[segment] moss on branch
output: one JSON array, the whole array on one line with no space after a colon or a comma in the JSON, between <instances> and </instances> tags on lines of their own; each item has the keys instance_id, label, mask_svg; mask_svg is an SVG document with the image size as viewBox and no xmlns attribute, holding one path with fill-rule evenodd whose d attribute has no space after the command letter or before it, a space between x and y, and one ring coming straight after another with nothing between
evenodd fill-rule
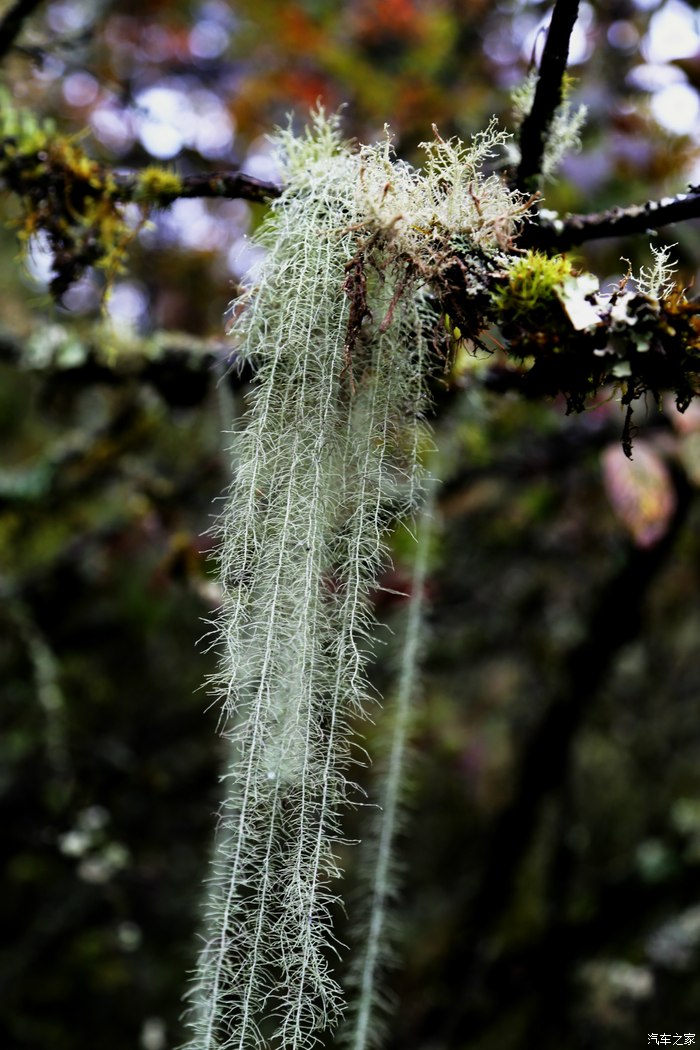
<instances>
[{"instance_id":1,"label":"moss on branch","mask_svg":"<svg viewBox=\"0 0 700 1050\"><path fill-rule=\"evenodd\" d=\"M625 280L610 293L600 293L597 280L591 273L577 272L566 257L548 257L532 252L514 260L492 292L494 319L506 340L508 355L521 363L522 391L532 397L563 395L568 411L581 411L602 388L612 383L620 391L622 403L628 407L623 443L627 454L631 452L632 403L649 393L657 400L664 391L672 391L679 411L684 411L698 392L700 369L700 303L688 300L680 287L664 288L665 294L656 296L646 291L627 291Z\"/></svg>"},{"instance_id":2,"label":"moss on branch","mask_svg":"<svg viewBox=\"0 0 700 1050\"><path fill-rule=\"evenodd\" d=\"M135 232L134 226L126 221L123 206L117 198L117 187L113 176L86 153L77 138L59 135L51 121L38 121L32 114L15 109L6 93L0 97L0 178L19 201L21 213L16 223L20 242L26 245L33 236L44 234L53 257L53 275L50 285L52 295L58 300L89 266L101 267L110 276L123 268L127 248Z\"/></svg>"},{"instance_id":3,"label":"moss on branch","mask_svg":"<svg viewBox=\"0 0 700 1050\"><path fill-rule=\"evenodd\" d=\"M26 245L33 236L43 234L52 254L53 274L49 291L58 302L90 265L106 271L108 281L124 269L129 246L153 208L165 208L181 197L239 198L260 201L279 195L279 187L236 173L196 175L185 178L170 170L151 165L139 172L119 175L99 163L82 147L81 136L62 136L52 120L38 120L34 114L15 107L8 93L0 91L0 181L19 203L21 214L16 223L21 244ZM126 212L127 204L136 204L140 209L135 218Z\"/></svg>"}]
</instances>

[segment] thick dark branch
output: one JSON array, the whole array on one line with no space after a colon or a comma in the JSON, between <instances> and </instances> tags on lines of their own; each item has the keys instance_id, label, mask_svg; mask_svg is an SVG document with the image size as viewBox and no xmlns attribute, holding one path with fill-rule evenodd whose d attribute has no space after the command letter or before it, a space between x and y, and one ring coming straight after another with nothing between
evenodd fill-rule
<instances>
[{"instance_id":1,"label":"thick dark branch","mask_svg":"<svg viewBox=\"0 0 700 1050\"><path fill-rule=\"evenodd\" d=\"M700 186L690 186L688 192L624 208L617 207L598 213L569 215L562 219L548 220L542 218L540 227L532 233L532 241L538 247L562 251L573 246L593 240L655 231L661 227L700 217Z\"/></svg>"},{"instance_id":2,"label":"thick dark branch","mask_svg":"<svg viewBox=\"0 0 700 1050\"><path fill-rule=\"evenodd\" d=\"M254 202L264 202L280 196L282 187L236 171L205 174L196 174L182 177L180 188L170 190L162 189L155 196L155 203L160 207L165 207L182 198L209 198L242 199ZM125 202L144 199L138 173L116 177L117 189L115 199Z\"/></svg>"},{"instance_id":3,"label":"thick dark branch","mask_svg":"<svg viewBox=\"0 0 700 1050\"><path fill-rule=\"evenodd\" d=\"M543 157L551 124L555 111L562 101L562 83L566 68L571 34L578 14L579 0L556 0L543 52L533 104L520 129L520 148L521 158L516 177L516 186L524 191L535 190L535 183L542 169Z\"/></svg>"},{"instance_id":4,"label":"thick dark branch","mask_svg":"<svg viewBox=\"0 0 700 1050\"><path fill-rule=\"evenodd\" d=\"M153 177L153 168L119 174L90 161L89 175L67 166L59 151L41 150L36 153L26 153L17 150L16 142L12 139L0 140L0 176L9 189L24 197L34 188L42 199L53 189L64 197L71 187L79 187L83 197L107 197L115 203L129 203L135 201L164 208L181 198L198 198L244 199L253 202L264 202L280 196L283 187L234 170L178 176L164 171L163 178Z\"/></svg>"},{"instance_id":5,"label":"thick dark branch","mask_svg":"<svg viewBox=\"0 0 700 1050\"><path fill-rule=\"evenodd\" d=\"M217 383L224 382L234 390L251 379L251 364L241 361L228 343L205 341L177 332L161 332L156 339L144 340L142 348L116 346L116 355L103 348L104 335L97 333L76 348L74 337L70 342L73 357L67 363L63 354L64 344L59 340L52 350L31 353L17 340L4 334L0 335L0 366L7 365L40 374L45 378L54 392L67 389L71 391L98 384L114 387L138 382L153 386L168 404L174 407L193 407L203 403ZM71 339L66 330L66 344Z\"/></svg>"},{"instance_id":6,"label":"thick dark branch","mask_svg":"<svg viewBox=\"0 0 700 1050\"><path fill-rule=\"evenodd\" d=\"M0 23L0 59L4 58L15 42L22 30L24 23L39 6L42 0L17 0L6 14Z\"/></svg>"}]
</instances>

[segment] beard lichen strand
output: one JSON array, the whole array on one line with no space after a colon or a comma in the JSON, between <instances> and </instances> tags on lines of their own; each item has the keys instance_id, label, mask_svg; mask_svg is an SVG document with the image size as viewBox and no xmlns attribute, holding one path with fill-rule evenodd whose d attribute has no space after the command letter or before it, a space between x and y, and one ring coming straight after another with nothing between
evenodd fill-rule
<instances>
[{"instance_id":1,"label":"beard lichen strand","mask_svg":"<svg viewBox=\"0 0 700 1050\"><path fill-rule=\"evenodd\" d=\"M299 196L284 217L293 237L285 244L285 229L277 225L275 240L298 294L280 300L274 281L262 285L248 320L247 346L257 349L256 321L262 314L261 328L278 349L258 387L257 420L251 424L244 445L252 445L247 491L241 492L241 475L231 498L239 504L225 523L225 561L234 563L242 555L246 574L257 581L248 597L230 595L224 615L228 654L235 663L224 668L224 675L237 681L237 703L250 712L234 733L247 757L243 775L232 769L229 779L236 821L234 854L220 874L229 881L222 915L215 906L210 924L220 923L220 937L213 953L203 957L199 994L204 999L206 1020L199 1028L203 1046L248 1046L261 1042L258 1013L280 992L266 968L281 961L291 986L295 981L293 961L278 950L293 931L281 929L272 945L270 928L282 922L279 887L271 884L279 866L276 829L280 795L289 783L311 793L319 772L314 763L319 716L314 710L314 671L324 670L318 653L328 617L317 615L328 507L328 450L332 447L336 427L333 391L342 363L345 305L340 291L347 254L334 230L322 237L324 215L338 217L326 198L315 202L319 216ZM233 920L239 924L237 965L229 956L234 946L229 931ZM296 693L297 710L280 710L280 699ZM288 653L298 653L298 634L302 635L302 656L290 667L284 664ZM309 1034L300 1024L289 1045L303 1045ZM299 207L311 236L299 241ZM303 989L299 991L312 1001L324 988ZM247 678L259 682L253 699L247 694ZM269 315L277 316L277 332L269 331ZM309 954L302 935L301 952L304 966ZM245 901L236 901L236 890L248 892ZM305 555L300 566L295 555L301 545ZM277 771L270 768L269 758L276 752ZM255 841L267 828L266 845ZM309 1029L326 1019L312 1016ZM280 517L280 492L287 492ZM286 902L295 918L300 909ZM303 912L309 910L302 886ZM298 723L306 722L299 741ZM261 876L251 871L251 857ZM326 973L316 975L328 986ZM259 510L261 488L265 507Z\"/></svg>"},{"instance_id":2,"label":"beard lichen strand","mask_svg":"<svg viewBox=\"0 0 700 1050\"><path fill-rule=\"evenodd\" d=\"M337 999L338 989L328 978L319 951L315 929L323 929L318 901L313 915L315 894L307 889L308 871L316 872L322 857L321 845L314 851L308 837L318 828L318 840L322 838L326 813L327 769L323 778L322 799L317 802L319 769L317 757L320 715L318 706L322 696L319 686L328 676L321 643L325 632L320 597L321 565L314 567L313 554L317 538L322 549L328 514L317 515L313 508L326 502L328 467L323 447L328 445L328 428L325 420L312 422L309 433L315 444L309 459L308 477L312 490L309 520L311 528L303 547L307 553L306 571L299 567L304 580L305 593L300 608L293 612L293 621L306 626L301 638L301 670L295 709L290 712L293 724L286 720L281 730L298 738L302 745L293 766L284 770L298 794L298 847L288 861L295 861L295 877L290 880L282 875L280 885L285 887L282 908L294 921L293 929L282 924L278 958L284 960L285 996L296 992L298 1004L326 1003ZM338 373L343 344L343 325L332 332L320 332L323 343L335 346L333 367L325 371L325 380L333 385ZM304 1036L304 1023L299 1009L290 1039L282 1036L284 1042L294 1046ZM325 1020L325 1005L309 1012L307 1027L312 1030ZM326 417L330 415L331 389L318 391L318 405ZM258 917L258 935L261 929L265 903L262 899ZM289 1012L283 1012L283 1027L289 1024ZM311 971L311 988L306 986L307 969ZM307 818L308 807L317 812ZM315 852L313 858L306 858L307 851ZM281 992L278 988L271 993L277 998ZM307 341L306 356L312 351ZM273 859L267 855L266 867ZM284 868L284 853L280 859Z\"/></svg>"},{"instance_id":3,"label":"beard lichen strand","mask_svg":"<svg viewBox=\"0 0 700 1050\"><path fill-rule=\"evenodd\" d=\"M357 902L362 921L358 924L356 949L345 987L354 993L338 1042L348 1050L366 1050L381 1044L391 1003L379 990L384 973L395 961L396 923L393 916L398 888L394 842L404 822L403 806L413 704L415 698L422 638L424 591L430 542L433 507L434 481L428 480L426 500L418 521L415 556L402 642L399 654L395 689L389 705L383 714L380 732L382 758L374 775L377 786L378 804L372 829L360 848L365 852L361 862Z\"/></svg>"},{"instance_id":4,"label":"beard lichen strand","mask_svg":"<svg viewBox=\"0 0 700 1050\"><path fill-rule=\"evenodd\" d=\"M373 444L388 453L393 448L396 461L394 469L398 469L400 451L404 450L406 475L390 483L393 489L398 488L403 504L394 508L394 514L403 516L415 508L417 501L416 486L420 489L422 480L416 478L418 427L414 425L418 418L422 397L423 360L425 355L420 308L422 291L415 281L406 283L405 293L394 306L394 330L385 343L383 334L378 341L371 394L374 398L379 390L384 396L377 427L367 429L371 439L365 453L367 461L355 474L364 480L376 470L378 490L386 497L389 484L381 479L385 456L374 451ZM367 943L357 948L362 962L355 969L357 976L349 985L359 994L351 1006L351 1018L340 1032L344 1045L352 1044L354 1050L364 1050L369 1043L369 1022L376 1023L377 992L375 979L386 956L380 948L379 941L386 928L386 909L389 896L390 857L402 756L406 737L406 684L403 673L399 688L397 734L392 745L391 775L388 779L374 865L374 877L368 872L368 888L372 901L372 907L362 931ZM407 403L413 405L414 417L408 455L405 450L405 435L399 431L396 407ZM373 551L380 555L382 530L378 517L382 499L373 501L369 510L374 519L372 524L375 540ZM386 308L393 285L387 288L373 289L372 302ZM404 347L403 357L397 361L394 339ZM364 502L361 494L356 503L360 508ZM411 335L415 344L414 349L409 350ZM361 534L367 535L370 528L362 527Z\"/></svg>"},{"instance_id":5,"label":"beard lichen strand","mask_svg":"<svg viewBox=\"0 0 700 1050\"><path fill-rule=\"evenodd\" d=\"M342 507L353 508L335 553L337 610L335 618L340 631L335 648L336 680L332 698L328 700L329 718L328 738L325 743L324 789L320 812L330 817L325 829L319 821L315 845L311 857L298 857L293 879L303 881L306 869L311 872L309 898L319 911L318 879L325 845L337 831L337 805L329 805L326 797L333 785L331 770L340 753L343 765L349 758L346 744L336 749L335 736L347 739L345 721L350 713L364 713L369 691L364 672L367 655L359 646L360 640L369 633L371 622L367 598L383 559L383 535L386 530L380 520L380 510L386 494L385 463L397 449L396 437L390 434L397 404L403 404L407 396L412 396L416 405L420 399L420 376L405 349L403 325L398 325L402 355L397 361L395 336L383 335L370 343L371 356L367 363L367 375L362 383L358 383L347 420L347 437L339 444L343 457L338 473L343 488ZM287 1015L286 1027L292 1030L298 1027L304 1007L302 974L293 1008ZM389 283L374 296L380 317L393 293L393 286ZM304 957L304 967L317 965L318 959L307 952ZM317 915L307 917L316 923Z\"/></svg>"}]
</instances>

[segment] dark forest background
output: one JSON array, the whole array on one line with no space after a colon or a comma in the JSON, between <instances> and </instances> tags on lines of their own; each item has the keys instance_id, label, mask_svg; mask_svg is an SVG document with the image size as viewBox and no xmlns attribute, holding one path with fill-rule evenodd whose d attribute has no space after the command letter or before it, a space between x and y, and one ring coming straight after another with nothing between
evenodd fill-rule
<instances>
[{"instance_id":1,"label":"dark forest background","mask_svg":"<svg viewBox=\"0 0 700 1050\"><path fill-rule=\"evenodd\" d=\"M442 480L429 585L429 633L415 733L416 755L402 849L401 962L391 980L398 1006L389 1030L392 1050L627 1049L647 1045L648 1033L684 1036L700 1027L700 409L680 415L669 401L639 406L633 462L619 448L623 415L612 389L577 417L563 407L488 390L500 342L492 332L493 356L461 359L433 420ZM0 241L0 820L4 858L0 916L0 1045L5 1050L173 1050L182 1039L181 996L195 957L198 905L218 798L219 743L204 683L215 657L198 643L218 602L210 527L230 472L225 434L242 393L233 375L223 312L259 251L248 241L265 209L242 201L180 200L135 230L126 270L109 275L89 269L56 306L47 295L48 255L40 234L16 243L17 204L4 197ZM300 122L316 100L343 111L347 135L372 142L389 121L400 154L414 161L434 122L444 137L476 132L493 113L510 123L510 94L539 55L550 5L509 0L257 0L188 2L59 0L39 4L1 66L7 98L72 134L104 164L126 170L158 162L184 175L237 167L266 180L276 176L266 135L293 110ZM546 208L586 212L658 198L700 181L700 19L695 6L678 0L583 2L571 48L572 100L589 108L582 146L544 191ZM692 288L700 261L697 221L660 232L588 245L575 255L608 285L651 259L649 245L673 244L682 283ZM397 536L390 587L406 582L405 537ZM391 626L403 603L377 600L380 616ZM390 689L389 658L379 651L376 683Z\"/></svg>"}]
</instances>

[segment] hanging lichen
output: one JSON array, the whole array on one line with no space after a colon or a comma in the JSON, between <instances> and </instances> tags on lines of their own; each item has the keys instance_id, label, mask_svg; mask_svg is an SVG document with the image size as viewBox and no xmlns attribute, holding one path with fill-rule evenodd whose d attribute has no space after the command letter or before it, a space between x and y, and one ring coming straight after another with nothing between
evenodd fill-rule
<instances>
[{"instance_id":1,"label":"hanging lichen","mask_svg":"<svg viewBox=\"0 0 700 1050\"><path fill-rule=\"evenodd\" d=\"M354 153L341 142L335 121L316 113L312 129L299 139L285 131L277 137L286 187L257 239L269 251L257 284L238 306L234 332L241 354L256 361L257 377L246 426L235 438L237 474L221 522L224 601L218 628L223 659L214 689L221 702L221 731L231 745L208 905L208 938L200 959L191 1018L193 1050L258 1046L309 1047L338 1020L344 1004L332 964L337 947L330 922L339 871L336 853L343 809L352 793L348 769L361 757L350 736L349 722L366 715L373 702L365 673L373 621L369 594L384 563L386 534L421 499L420 424L429 359L443 354L445 329L431 301L431 288L454 263L456 249L495 253L508 241L522 202L495 176L481 175L480 166L503 137L493 125L470 146L438 140L430 145L424 173L393 159L389 142Z\"/></svg>"},{"instance_id":2,"label":"hanging lichen","mask_svg":"<svg viewBox=\"0 0 700 1050\"><path fill-rule=\"evenodd\" d=\"M382 980L396 959L398 935L395 908L399 887L394 842L405 821L405 794L407 755L410 751L413 712L419 668L419 652L426 638L423 628L424 595L434 502L429 491L418 525L410 592L397 662L395 688L383 716L380 734L383 738L383 748L378 761L374 755L377 805L374 809L372 823L361 844L359 891L355 893L358 913L353 916L353 926L358 936L345 985L350 993L346 1022L341 1032L342 1045L351 1050L363 1050L381 1045L391 1005L382 988Z\"/></svg>"}]
</instances>

